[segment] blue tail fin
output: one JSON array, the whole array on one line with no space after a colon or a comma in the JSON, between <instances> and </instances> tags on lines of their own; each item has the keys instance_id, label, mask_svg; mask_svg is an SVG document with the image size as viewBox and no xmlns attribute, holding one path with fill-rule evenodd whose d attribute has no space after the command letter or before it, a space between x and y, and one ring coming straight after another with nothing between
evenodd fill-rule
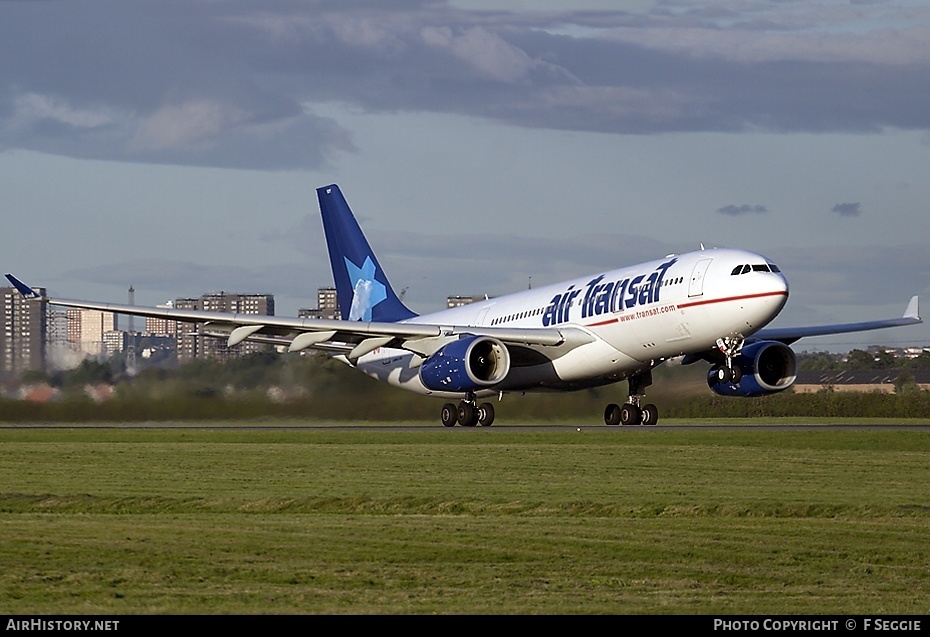
<instances>
[{"instance_id":1,"label":"blue tail fin","mask_svg":"<svg viewBox=\"0 0 930 637\"><path fill-rule=\"evenodd\" d=\"M408 309L395 294L369 244L360 228L338 186L334 184L317 189L322 217L341 314L344 320L353 320L383 322L394 322L414 317L415 313Z\"/></svg>"}]
</instances>

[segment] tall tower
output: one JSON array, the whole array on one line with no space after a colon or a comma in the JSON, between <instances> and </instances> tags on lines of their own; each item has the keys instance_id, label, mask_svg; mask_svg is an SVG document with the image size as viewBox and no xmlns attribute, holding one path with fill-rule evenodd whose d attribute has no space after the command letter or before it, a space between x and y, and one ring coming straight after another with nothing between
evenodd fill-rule
<instances>
[{"instance_id":1,"label":"tall tower","mask_svg":"<svg viewBox=\"0 0 930 637\"><path fill-rule=\"evenodd\" d=\"M126 337L128 341L127 346L128 346L126 362L126 371L128 375L133 376L137 373L136 362L136 341L133 322L133 316L129 314L129 323ZM130 306L134 306L134 287L131 285L128 291L128 302Z\"/></svg>"}]
</instances>

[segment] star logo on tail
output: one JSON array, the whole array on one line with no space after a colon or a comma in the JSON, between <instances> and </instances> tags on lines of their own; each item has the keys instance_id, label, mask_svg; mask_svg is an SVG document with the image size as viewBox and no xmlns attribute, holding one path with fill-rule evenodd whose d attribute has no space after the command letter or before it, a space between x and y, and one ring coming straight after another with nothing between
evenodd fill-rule
<instances>
[{"instance_id":1,"label":"star logo on tail","mask_svg":"<svg viewBox=\"0 0 930 637\"><path fill-rule=\"evenodd\" d=\"M386 287L375 279L376 269L370 257L366 258L361 268L347 258L344 258L350 283L353 290L353 297L350 309L348 320L370 322L372 318L372 308L381 302L387 299Z\"/></svg>"}]
</instances>

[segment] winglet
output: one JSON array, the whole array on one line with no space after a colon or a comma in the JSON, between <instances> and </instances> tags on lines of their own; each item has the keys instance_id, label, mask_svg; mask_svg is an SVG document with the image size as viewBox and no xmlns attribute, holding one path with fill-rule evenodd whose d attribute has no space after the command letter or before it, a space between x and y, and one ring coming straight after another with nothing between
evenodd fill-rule
<instances>
[{"instance_id":1,"label":"winglet","mask_svg":"<svg viewBox=\"0 0 930 637\"><path fill-rule=\"evenodd\" d=\"M8 272L5 276L24 298L29 299L38 299L42 297L38 292Z\"/></svg>"},{"instance_id":2,"label":"winglet","mask_svg":"<svg viewBox=\"0 0 930 637\"><path fill-rule=\"evenodd\" d=\"M903 318L914 319L920 319L919 314L919 303L918 296L914 295L911 299L905 311Z\"/></svg>"}]
</instances>

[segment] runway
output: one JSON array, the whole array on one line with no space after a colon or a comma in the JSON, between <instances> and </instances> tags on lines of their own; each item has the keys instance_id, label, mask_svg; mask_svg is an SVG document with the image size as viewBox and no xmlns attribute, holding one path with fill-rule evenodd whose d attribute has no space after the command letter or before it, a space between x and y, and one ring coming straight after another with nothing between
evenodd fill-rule
<instances>
[{"instance_id":1,"label":"runway","mask_svg":"<svg viewBox=\"0 0 930 637\"><path fill-rule=\"evenodd\" d=\"M317 424L288 423L260 424L213 424L205 421L189 423L151 422L100 424L65 423L47 424L0 424L0 430L145 430L228 431L338 431L407 432L444 431L452 435L456 432L483 431L487 432L500 431L514 432L521 431L565 431L596 432L600 431L627 432L724 431L822 431L826 430L869 431L930 431L930 423L790 423L764 422L748 424L706 423L656 425L652 426L609 426L602 424L578 423L552 423L497 425L489 427L445 427L429 423L419 424L352 423L340 424L325 423Z\"/></svg>"}]
</instances>

